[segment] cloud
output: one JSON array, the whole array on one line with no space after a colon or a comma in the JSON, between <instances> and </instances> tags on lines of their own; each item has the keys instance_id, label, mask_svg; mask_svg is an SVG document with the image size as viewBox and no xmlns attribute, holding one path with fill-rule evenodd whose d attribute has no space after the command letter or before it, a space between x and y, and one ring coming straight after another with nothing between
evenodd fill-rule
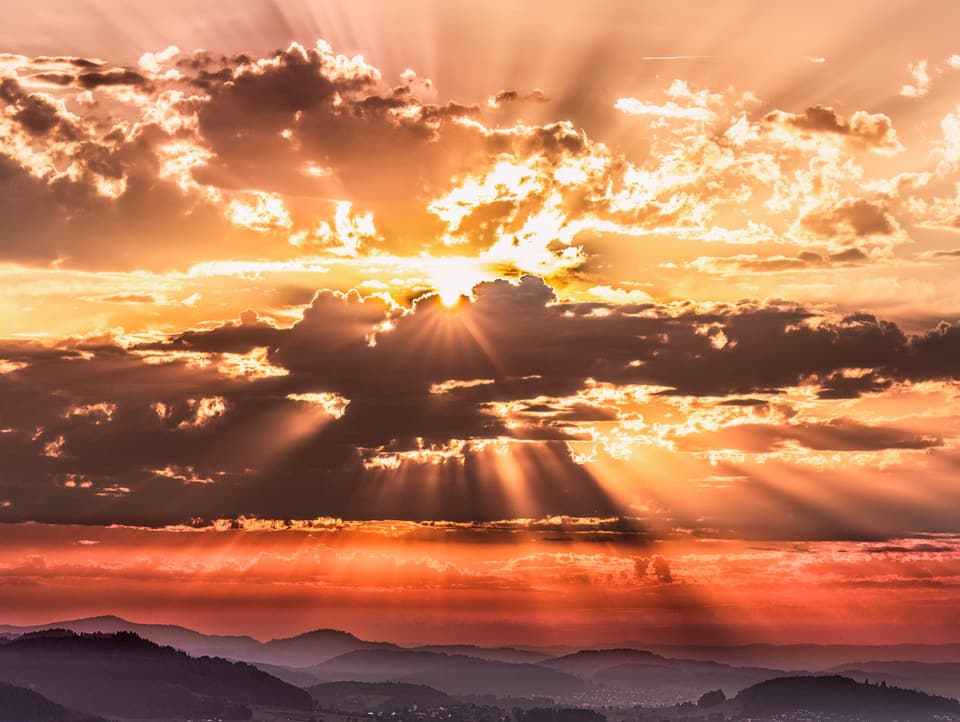
<instances>
[{"instance_id":1,"label":"cloud","mask_svg":"<svg viewBox=\"0 0 960 722\"><path fill-rule=\"evenodd\" d=\"M48 97L38 94L26 93L15 78L5 78L0 81L0 99L8 103L13 111L11 117L30 137L43 138L49 136L51 141L56 140L64 141L77 140L82 132L61 108Z\"/></svg>"},{"instance_id":2,"label":"cloud","mask_svg":"<svg viewBox=\"0 0 960 722\"><path fill-rule=\"evenodd\" d=\"M796 237L824 245L834 250L834 255L852 251L855 255L848 258L853 261L859 255L887 254L896 245L906 240L905 234L887 207L883 203L860 198L844 198L832 207L812 210L800 217L790 232ZM847 256L839 256L842 261Z\"/></svg>"},{"instance_id":3,"label":"cloud","mask_svg":"<svg viewBox=\"0 0 960 722\"><path fill-rule=\"evenodd\" d=\"M801 219L801 224L807 229L820 236L841 236L849 234L858 237L877 235L889 236L895 233L897 228L890 214L882 207L861 198L856 199L844 199L837 207L822 213L812 213Z\"/></svg>"},{"instance_id":4,"label":"cloud","mask_svg":"<svg viewBox=\"0 0 960 722\"><path fill-rule=\"evenodd\" d=\"M147 85L147 79L138 72L123 68L113 68L103 71L89 71L80 73L75 80L84 89L92 89L107 86L132 86L143 87Z\"/></svg>"},{"instance_id":5,"label":"cloud","mask_svg":"<svg viewBox=\"0 0 960 722\"><path fill-rule=\"evenodd\" d=\"M900 95L909 98L919 98L925 96L929 91L932 80L928 67L928 61L923 59L908 65L908 70L912 82L901 86Z\"/></svg>"},{"instance_id":6,"label":"cloud","mask_svg":"<svg viewBox=\"0 0 960 722\"><path fill-rule=\"evenodd\" d=\"M873 370L868 370L864 373L851 374L844 370L833 372L816 380L819 386L818 397L822 399L841 399L856 398L864 394L870 393L875 394L889 389L894 381Z\"/></svg>"},{"instance_id":7,"label":"cloud","mask_svg":"<svg viewBox=\"0 0 960 722\"><path fill-rule=\"evenodd\" d=\"M451 103L441 106L420 102L413 93L424 84L409 73L397 87L382 87L379 71L359 58L344 58L322 43L309 49L296 45L269 58L166 52L150 57L151 81L133 70L67 58L15 59L22 75L2 80L11 129L17 130L0 155L1 178L19 190L6 194L3 214L12 220L10 237L1 239L0 250L7 258L88 267L139 265L159 267L212 258L253 256L264 251L255 235L325 237L341 230L332 224L313 227L307 223L330 198L367 199L356 219L369 218L370 203L416 197L422 190L403 168L422 167L428 184L446 183L455 170L489 153L484 130L456 124L478 112L476 108ZM36 67L76 74L77 87L57 82L56 97L34 91ZM127 260L121 239L133 235L141 240L137 261ZM273 256L293 256L294 250L285 237L270 251ZM294 192L306 198L291 210L280 192ZM444 126L453 129L449 143L437 143ZM96 93L101 106L88 102L84 93ZM370 179L383 181L379 191Z\"/></svg>"},{"instance_id":8,"label":"cloud","mask_svg":"<svg viewBox=\"0 0 960 722\"><path fill-rule=\"evenodd\" d=\"M631 493L609 490L598 476L640 454L672 453L677 465L730 465L741 463L825 464L951 453L954 433L835 408L902 394L901 387L954 381L955 325L914 333L876 316L778 300L767 275L894 265L912 219L950 217L944 188L951 170L951 114L944 120L938 170L885 177L885 157L902 148L889 116L860 110L846 116L826 106L757 115L755 95L672 82L662 94L621 98L616 109L651 120L618 119L632 140L610 145L573 122L509 123L511 104L546 100L541 92L500 91L486 104L445 96L410 70L393 81L361 56L346 57L321 41L265 55L167 51L143 55L137 69L82 58L3 56L0 258L22 273L41 265L61 288L83 287L82 303L126 306L124 317L148 318L134 333L118 328L71 339L5 342L0 349L0 447L12 461L0 481L7 519L179 523L191 517L294 516L497 518L623 515ZM762 296L773 300L718 304L684 300L684 284L716 283L690 271L757 282L723 289L722 297ZM117 309L96 308L96 328L120 327ZM924 252L925 267L949 257L949 250ZM707 460L705 440L730 442ZM722 476L756 478L730 468Z\"/></svg>"},{"instance_id":9,"label":"cloud","mask_svg":"<svg viewBox=\"0 0 960 722\"><path fill-rule=\"evenodd\" d=\"M614 107L624 113L635 116L652 116L660 119L693 121L709 123L718 119L717 113L726 100L723 94L711 93L707 90L693 90L686 81L677 79L663 92L669 100L663 103L649 102L629 97L617 99Z\"/></svg>"},{"instance_id":10,"label":"cloud","mask_svg":"<svg viewBox=\"0 0 960 722\"><path fill-rule=\"evenodd\" d=\"M748 450L753 453L764 453L792 443L816 451L879 451L889 449L920 450L943 446L943 439L933 435L921 435L900 429L877 426L869 426L846 419L835 419L827 422L815 423L803 422L784 425L740 425L717 431L705 432L688 435L679 440L680 449L707 451L720 448Z\"/></svg>"},{"instance_id":11,"label":"cloud","mask_svg":"<svg viewBox=\"0 0 960 722\"><path fill-rule=\"evenodd\" d=\"M960 249L939 249L941 250L926 251L919 255L920 257L926 260L951 260L960 259Z\"/></svg>"},{"instance_id":12,"label":"cloud","mask_svg":"<svg viewBox=\"0 0 960 722\"><path fill-rule=\"evenodd\" d=\"M654 408L656 398L677 399L688 418L708 418L689 405L699 397L705 409L720 408L740 425L701 436L668 424L661 440L698 448L745 448L760 454L793 443L817 452L915 451L943 446L942 435L857 419L819 420L767 414L763 406L725 403L747 395L775 398L801 386L811 386L823 402L888 391L892 384L955 379L960 330L947 324L911 337L892 324L864 314L833 318L792 305L748 303L710 306L561 301L543 281L529 276L514 284L503 281L482 284L453 311L431 295L405 310L377 297L319 292L299 324L279 329L248 311L241 320L217 328L174 335L162 342L125 348L106 338L59 346L17 342L0 347L0 356L15 365L0 381L0 442L7 463L0 486L7 518L174 524L193 516L253 515L281 518L325 514L344 517L488 519L553 513L619 515L623 510L580 462L569 444L652 434L632 408ZM425 502L415 488L449 476L475 491L470 499L457 494L457 483ZM511 497L509 480L521 469L528 498ZM146 503L162 496L168 504ZM725 443L715 433L732 434Z\"/></svg>"},{"instance_id":13,"label":"cloud","mask_svg":"<svg viewBox=\"0 0 960 722\"><path fill-rule=\"evenodd\" d=\"M901 147L888 116L858 111L848 118L819 105L797 115L776 110L757 122L747 116L759 100L750 93L716 92L675 79L659 99L623 98L621 108L705 122L671 124L652 133L647 157L626 158L570 122L492 124L480 104L437 100L432 84L407 70L394 85L361 56L346 57L321 40L312 46L293 44L268 56L168 50L145 55L140 70L74 58L12 58L16 100L8 122L17 131L7 157L0 158L0 180L9 191L0 201L11 232L0 244L0 257L25 264L100 270L215 268L217 263L297 263L307 251L339 261L381 255L385 264L413 266L421 254L464 256L462 278L440 289L439 271L421 280L453 298L478 280L534 273L564 283L590 272L594 244L609 236L631 241L670 235L686 241L736 245L793 241L824 257L858 250L873 256L895 243L840 244L791 232L787 217L865 196L851 152L867 148L888 154ZM543 93L505 90L492 97L494 105L543 101ZM78 78L66 84L38 79L38 72ZM407 301L416 293L389 288L396 299ZM597 278L590 287L614 286Z\"/></svg>"},{"instance_id":14,"label":"cloud","mask_svg":"<svg viewBox=\"0 0 960 722\"><path fill-rule=\"evenodd\" d=\"M826 268L861 265L870 261L869 257L861 250L853 248L831 254L821 254L808 251L801 252L795 256L763 256L756 254L741 254L724 257L713 257L705 256L688 263L688 267L703 272L720 275L731 275L743 273L786 273L811 270L821 270Z\"/></svg>"},{"instance_id":15,"label":"cloud","mask_svg":"<svg viewBox=\"0 0 960 722\"><path fill-rule=\"evenodd\" d=\"M907 69L911 82L902 85L899 94L903 97L914 99L922 98L930 92L934 79L950 71L960 69L960 55L953 54L944 59L943 64L932 65L927 59L921 59L908 64Z\"/></svg>"},{"instance_id":16,"label":"cloud","mask_svg":"<svg viewBox=\"0 0 960 722\"><path fill-rule=\"evenodd\" d=\"M166 51L146 57L150 79L130 69L66 58L17 59L19 77L4 79L4 95L11 101L9 127L18 129L8 155L0 157L0 182L17 189L2 200L12 233L0 243L2 256L20 262L80 268L181 268L192 261L252 258L264 254L261 236L270 236L269 257L295 258L298 248L312 247L336 257L355 256L376 240L393 253L412 254L449 241L431 209L467 172L499 163L552 167L571 192L592 156L605 152L569 123L491 128L479 121L479 106L450 102L435 105L418 97L431 92L429 82L405 72L399 85L386 86L379 70L360 57L346 58L319 41L313 48L295 44L266 58ZM486 266L538 272L573 267L581 261L576 249L551 249L553 230L539 223L546 219L571 240L583 229L620 223L608 217L596 221L562 217L557 196L537 210L521 207L530 197L517 198L511 217L530 250L519 254L508 251L508 230L491 228ZM38 64L80 84L54 82L56 97L35 91ZM522 95L505 90L496 103L544 101L541 90ZM123 238L138 238L136 258ZM470 220L489 214L479 208Z\"/></svg>"},{"instance_id":17,"label":"cloud","mask_svg":"<svg viewBox=\"0 0 960 722\"><path fill-rule=\"evenodd\" d=\"M620 98L614 103L617 109L629 115L645 115L670 119L681 119L708 122L714 118L711 111L705 107L691 106L684 107L672 101L662 104L649 103L633 98Z\"/></svg>"},{"instance_id":18,"label":"cloud","mask_svg":"<svg viewBox=\"0 0 960 722\"><path fill-rule=\"evenodd\" d=\"M812 106L800 114L791 113L775 110L764 116L764 123L773 126L780 126L807 136L818 134L824 134L842 137L856 147L883 153L899 152L902 148L889 117L881 113L872 114L865 111L858 111L848 118L837 113L833 108L822 106Z\"/></svg>"},{"instance_id":19,"label":"cloud","mask_svg":"<svg viewBox=\"0 0 960 722\"><path fill-rule=\"evenodd\" d=\"M539 89L535 89L527 93L521 93L515 90L503 90L499 91L488 99L487 104L489 108L501 108L507 104L518 103L546 103L549 99L544 91Z\"/></svg>"}]
</instances>

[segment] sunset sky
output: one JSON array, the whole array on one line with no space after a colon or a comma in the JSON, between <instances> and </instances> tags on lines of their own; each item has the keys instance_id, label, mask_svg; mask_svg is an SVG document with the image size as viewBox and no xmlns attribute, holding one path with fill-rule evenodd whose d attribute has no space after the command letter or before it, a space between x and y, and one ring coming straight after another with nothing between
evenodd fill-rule
<instances>
[{"instance_id":1,"label":"sunset sky","mask_svg":"<svg viewBox=\"0 0 960 722\"><path fill-rule=\"evenodd\" d=\"M32 623L104 613L267 638L327 626L399 642L527 643L960 642L960 38L960 6L952 0L774 3L766 1L239 0L229 3L141 0L14 0L0 27L0 623Z\"/></svg>"}]
</instances>

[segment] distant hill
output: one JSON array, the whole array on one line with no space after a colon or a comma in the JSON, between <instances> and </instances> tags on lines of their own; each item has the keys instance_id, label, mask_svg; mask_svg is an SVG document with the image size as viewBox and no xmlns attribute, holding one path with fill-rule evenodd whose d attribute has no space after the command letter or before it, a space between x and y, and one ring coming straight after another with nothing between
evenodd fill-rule
<instances>
[{"instance_id":1,"label":"distant hill","mask_svg":"<svg viewBox=\"0 0 960 722\"><path fill-rule=\"evenodd\" d=\"M948 715L960 715L960 705L957 701L912 690L861 683L843 676L806 676L802 677L784 677L765 681L741 691L736 698L744 715L757 717L794 713L804 711L819 715L842 716L847 720L860 719L872 722L898 721L925 722L943 718Z\"/></svg>"},{"instance_id":2,"label":"distant hill","mask_svg":"<svg viewBox=\"0 0 960 722\"><path fill-rule=\"evenodd\" d=\"M843 645L795 644L790 645L754 644L727 646L655 645L650 647L654 652L668 657L716 661L732 665L773 668L793 671L826 670L841 665L858 663L864 660L877 661L915 661L933 663L960 662L960 643L943 644Z\"/></svg>"},{"instance_id":3,"label":"distant hill","mask_svg":"<svg viewBox=\"0 0 960 722\"><path fill-rule=\"evenodd\" d=\"M304 710L311 709L312 702L308 694L247 664L212 658L194 658L169 647L162 647L128 632L112 634L79 634L66 630L53 630L28 634L0 645L0 680L33 689L56 703L88 714L127 718L172 717L219 717L229 719L249 719L251 706L265 706Z\"/></svg>"},{"instance_id":4,"label":"distant hill","mask_svg":"<svg viewBox=\"0 0 960 722\"><path fill-rule=\"evenodd\" d=\"M459 655L448 655L430 652L361 650L346 654L305 670L323 681L366 681L370 682L393 681L427 685L453 695L463 694L507 696L565 696L584 688L585 684L575 676L537 665L497 662Z\"/></svg>"},{"instance_id":5,"label":"distant hill","mask_svg":"<svg viewBox=\"0 0 960 722\"><path fill-rule=\"evenodd\" d=\"M385 651L403 649L395 644L361 640L352 634L338 630L322 629L287 638L276 639L263 644L258 649L248 652L244 660L294 667L306 667L326 661L350 652L361 650L378 650Z\"/></svg>"},{"instance_id":6,"label":"distant hill","mask_svg":"<svg viewBox=\"0 0 960 722\"><path fill-rule=\"evenodd\" d=\"M307 690L320 709L357 714L402 711L415 705L422 709L426 708L449 707L461 704L458 700L440 691L424 685L392 682L373 683L348 681L317 684Z\"/></svg>"},{"instance_id":7,"label":"distant hill","mask_svg":"<svg viewBox=\"0 0 960 722\"><path fill-rule=\"evenodd\" d=\"M862 681L879 682L883 681L890 685L915 689L929 693L960 699L960 663L928 663L908 661L869 661L835 667L828 671Z\"/></svg>"},{"instance_id":8,"label":"distant hill","mask_svg":"<svg viewBox=\"0 0 960 722\"><path fill-rule=\"evenodd\" d=\"M318 681L316 677L305 671L296 668L278 665L274 665L258 662L250 663L255 667L278 679L300 688L306 688L315 685Z\"/></svg>"},{"instance_id":9,"label":"distant hill","mask_svg":"<svg viewBox=\"0 0 960 722\"><path fill-rule=\"evenodd\" d=\"M511 663L538 663L547 659L552 655L537 651L508 647L484 647L473 645L425 645L412 648L413 651L423 651L454 655L466 656L481 659Z\"/></svg>"},{"instance_id":10,"label":"distant hill","mask_svg":"<svg viewBox=\"0 0 960 722\"><path fill-rule=\"evenodd\" d=\"M558 657L541 661L541 665L576 675L582 678L587 679L594 677L597 673L609 668L626 664L652 664L668 662L666 658L648 651L635 649L604 649L602 650L584 650Z\"/></svg>"},{"instance_id":11,"label":"distant hill","mask_svg":"<svg viewBox=\"0 0 960 722\"><path fill-rule=\"evenodd\" d=\"M0 682L0 722L107 722L103 718L84 715L67 709L32 690Z\"/></svg>"},{"instance_id":12,"label":"distant hill","mask_svg":"<svg viewBox=\"0 0 960 722\"><path fill-rule=\"evenodd\" d=\"M737 667L709 661L670 659L648 651L631 649L614 649L610 650L587 650L542 662L541 666L546 666L576 675L582 679L618 689L648 691L655 690L660 701L678 701L695 699L707 691L721 689L730 696L751 685L764 680L782 676L784 671L773 669Z\"/></svg>"}]
</instances>

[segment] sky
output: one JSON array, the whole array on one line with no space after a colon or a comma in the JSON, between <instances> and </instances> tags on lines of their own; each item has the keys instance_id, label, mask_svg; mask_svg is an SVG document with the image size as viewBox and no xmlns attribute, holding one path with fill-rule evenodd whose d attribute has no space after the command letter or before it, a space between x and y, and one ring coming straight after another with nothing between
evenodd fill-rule
<instances>
[{"instance_id":1,"label":"sky","mask_svg":"<svg viewBox=\"0 0 960 722\"><path fill-rule=\"evenodd\" d=\"M267 638L327 626L392 641L518 644L822 642L960 642L960 386L960 40L960 6L947 2L594 2L241 0L231 3L16 0L5 7L0 42L0 622L22 624L104 613Z\"/></svg>"}]
</instances>

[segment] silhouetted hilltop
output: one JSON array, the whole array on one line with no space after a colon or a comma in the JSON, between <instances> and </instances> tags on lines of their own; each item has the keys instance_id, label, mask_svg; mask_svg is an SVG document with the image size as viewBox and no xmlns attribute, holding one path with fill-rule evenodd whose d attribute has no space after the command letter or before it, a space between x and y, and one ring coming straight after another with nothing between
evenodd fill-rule
<instances>
[{"instance_id":1,"label":"silhouetted hilltop","mask_svg":"<svg viewBox=\"0 0 960 722\"><path fill-rule=\"evenodd\" d=\"M365 641L348 632L330 629L319 629L292 637L273 640L263 644L258 649L247 651L244 660L294 667L303 667L315 665L350 652L361 650L401 650L399 646L389 643Z\"/></svg>"},{"instance_id":2,"label":"silhouetted hilltop","mask_svg":"<svg viewBox=\"0 0 960 722\"><path fill-rule=\"evenodd\" d=\"M565 695L585 687L584 683L574 676L538 665L497 662L458 655L448 655L429 652L360 650L343 655L306 670L322 681L395 681L428 685L449 694L490 694L500 696L547 696Z\"/></svg>"},{"instance_id":3,"label":"silhouetted hilltop","mask_svg":"<svg viewBox=\"0 0 960 722\"><path fill-rule=\"evenodd\" d=\"M307 710L313 705L308 694L247 664L206 657L196 658L169 647L162 647L127 631L114 634L77 634L67 630L48 630L27 634L0 645L0 679L16 685L27 685L57 703L89 714L129 718L162 717L218 717L230 719L244 719L250 716L249 705Z\"/></svg>"},{"instance_id":4,"label":"silhouetted hilltop","mask_svg":"<svg viewBox=\"0 0 960 722\"><path fill-rule=\"evenodd\" d=\"M15 636L33 632L54 629L65 629L79 634L100 633L133 632L142 638L163 646L170 646L196 656L217 656L236 659L245 659L247 654L261 646L259 641L248 636L238 635L208 635L182 626L163 624L148 624L133 622L114 615L105 615L96 617L59 621L48 624L18 627L7 625L0 626L0 634Z\"/></svg>"},{"instance_id":5,"label":"silhouetted hilltop","mask_svg":"<svg viewBox=\"0 0 960 722\"><path fill-rule=\"evenodd\" d=\"M720 688L726 695L734 695L742 689L761 681L785 675L782 670L759 668L737 667L709 661L667 658L649 651L632 649L612 649L608 650L587 650L544 661L541 665L574 674L587 681L623 691L647 703L671 703L694 699L708 691Z\"/></svg>"},{"instance_id":6,"label":"silhouetted hilltop","mask_svg":"<svg viewBox=\"0 0 960 722\"><path fill-rule=\"evenodd\" d=\"M540 665L577 675L583 678L590 678L603 670L620 665L640 663L645 664L656 662L667 662L666 658L648 651L633 649L609 649L607 650L583 650L570 654L542 661Z\"/></svg>"},{"instance_id":7,"label":"silhouetted hilltop","mask_svg":"<svg viewBox=\"0 0 960 722\"><path fill-rule=\"evenodd\" d=\"M745 715L756 716L792 713L802 710L814 713L864 719L873 722L892 720L919 722L937 719L937 716L960 715L960 704L955 700L929 695L922 692L881 685L866 684L841 676L804 676L778 678L762 682L740 692L736 699Z\"/></svg>"},{"instance_id":8,"label":"silhouetted hilltop","mask_svg":"<svg viewBox=\"0 0 960 722\"><path fill-rule=\"evenodd\" d=\"M460 704L458 700L440 691L424 685L392 682L376 683L350 681L325 683L311 687L307 690L320 709L359 714L370 712L389 712L400 711L415 706L422 708L451 707Z\"/></svg>"},{"instance_id":9,"label":"silhouetted hilltop","mask_svg":"<svg viewBox=\"0 0 960 722\"><path fill-rule=\"evenodd\" d=\"M858 681L885 682L889 685L920 690L932 694L955 698L960 698L960 663L928 663L908 661L867 661L858 663L838 666L828 672L850 677Z\"/></svg>"},{"instance_id":10,"label":"silhouetted hilltop","mask_svg":"<svg viewBox=\"0 0 960 722\"><path fill-rule=\"evenodd\" d=\"M0 722L107 722L102 718L89 716L69 710L62 706L53 702L42 695L32 690L0 682Z\"/></svg>"}]
</instances>

